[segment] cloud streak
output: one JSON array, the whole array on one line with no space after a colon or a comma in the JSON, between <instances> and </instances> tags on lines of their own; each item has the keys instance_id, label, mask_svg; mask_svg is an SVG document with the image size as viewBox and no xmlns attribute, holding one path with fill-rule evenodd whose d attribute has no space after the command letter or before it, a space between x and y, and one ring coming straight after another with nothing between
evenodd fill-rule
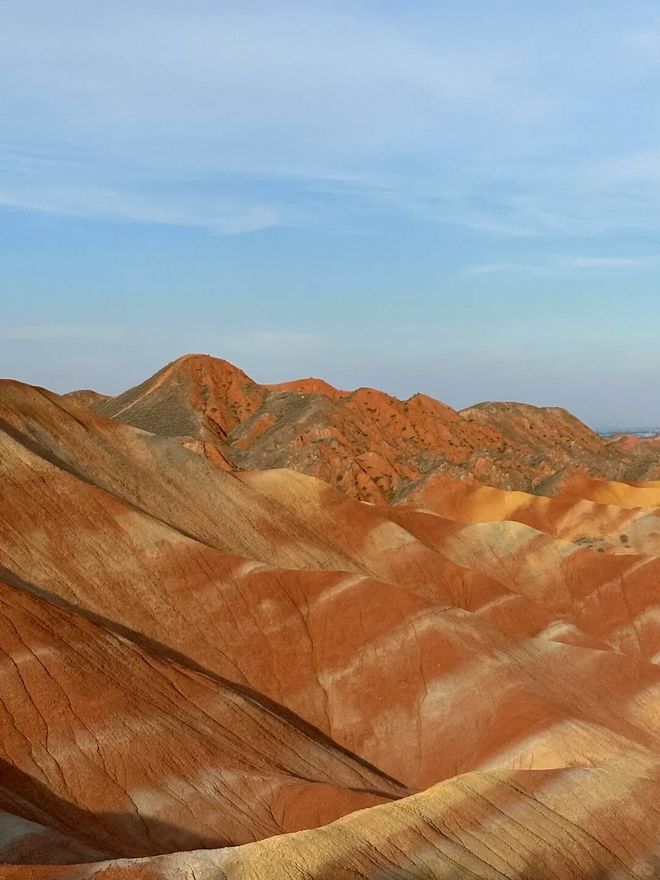
<instances>
[{"instance_id":1,"label":"cloud streak","mask_svg":"<svg viewBox=\"0 0 660 880\"><path fill-rule=\"evenodd\" d=\"M660 230L660 217L642 184L660 182L660 131L649 125L644 105L655 98L648 77L658 39L656 27L642 26L616 4L606 2L595 16L590 8L570 10L572 27L567 30L564 4L540 13L515 2L498 14L479 0L469 8L420 1L413 18L393 4L310 4L288 0L282 3L220 4L205 0L134 4L121 0L106 7L74 0L27 0L0 5L0 97L7 141L0 148L0 204L6 208L105 221L183 226L227 236L279 226L377 230L407 216L431 229L453 228L480 237L504 240L606 238L628 231ZM564 48L560 65L555 58L557 44Z\"/></svg>"},{"instance_id":2,"label":"cloud streak","mask_svg":"<svg viewBox=\"0 0 660 880\"><path fill-rule=\"evenodd\" d=\"M650 257L578 256L553 256L527 262L497 262L480 264L467 268L464 274L469 277L488 276L502 274L525 274L541 276L574 276L586 273L599 275L613 273L627 273L646 270L656 265L656 261Z\"/></svg>"},{"instance_id":3,"label":"cloud streak","mask_svg":"<svg viewBox=\"0 0 660 880\"><path fill-rule=\"evenodd\" d=\"M388 6L384 10L348 3L310 5L287 0L276 11L270 3L219 6L209 0L136 4L121 0L106 9L75 1L28 0L0 5L0 95L7 124L4 162L0 158L0 200L5 206L66 216L191 226L227 235L278 225L340 225L367 210L372 227L395 212L414 215L427 224L447 223L494 235L528 236L553 225L549 214L531 219L523 204L512 205L510 218L503 217L500 198L476 212L464 203L489 191L504 160L516 163L529 151L530 130L542 131L557 123L556 97L547 83L534 82L530 59L503 30L472 34L460 16L421 2L416 20ZM187 174L198 178L214 196L205 198L180 182ZM318 182L336 182L335 191L322 197ZM487 164L479 141L488 137ZM264 199L262 190L278 189L273 198ZM29 155L39 143L40 157Z\"/></svg>"}]
</instances>

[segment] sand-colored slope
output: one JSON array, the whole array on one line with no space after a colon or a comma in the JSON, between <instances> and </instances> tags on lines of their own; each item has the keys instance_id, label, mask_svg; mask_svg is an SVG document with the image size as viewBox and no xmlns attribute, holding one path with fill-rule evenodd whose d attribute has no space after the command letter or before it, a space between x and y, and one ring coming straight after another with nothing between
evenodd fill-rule
<instances>
[{"instance_id":1,"label":"sand-colored slope","mask_svg":"<svg viewBox=\"0 0 660 880\"><path fill-rule=\"evenodd\" d=\"M385 516L418 540L391 548L384 541L372 548L372 570L379 576L409 587L418 595L470 610L512 632L540 635L558 641L587 646L624 648L654 661L660 651L658 558L632 555L629 546L622 556L598 552L591 542L561 540L517 521L476 522L470 526L429 512L399 506L377 507L356 503L308 478L287 472L269 471L241 475L241 479L289 511L305 509L305 520L322 534L332 534L338 522L351 528L356 547L369 547L369 535L387 535L379 520ZM472 519L493 517L489 487L469 487L459 481L449 481L450 494L441 500L453 513L458 492L468 499ZM525 503L555 501L524 495ZM617 550L622 547L619 532L610 537ZM495 489L497 500L507 501L510 494ZM654 542L649 532L644 549L650 549ZM419 544L435 552L425 555ZM582 530L590 523L585 515ZM478 504L485 496L487 504Z\"/></svg>"},{"instance_id":2,"label":"sand-colored slope","mask_svg":"<svg viewBox=\"0 0 660 880\"><path fill-rule=\"evenodd\" d=\"M414 509L424 508L448 519L468 523L508 520L524 523L540 531L581 545L620 554L660 556L660 517L654 503L647 508L635 505L623 506L611 500L618 494L621 501L625 485L608 481L585 481L578 479L564 482L555 496L542 496L516 491L512 492L491 486L470 484L443 474L434 474L414 488L404 499L404 506ZM630 486L632 492L650 492L653 501L654 483ZM581 495L578 487L583 485L587 495L601 493L602 502Z\"/></svg>"},{"instance_id":3,"label":"sand-colored slope","mask_svg":"<svg viewBox=\"0 0 660 880\"><path fill-rule=\"evenodd\" d=\"M579 641L587 634L618 649L640 654L653 661L660 659L660 518L641 508L622 508L612 503L612 497L624 497L624 484L572 479L564 493L551 498L509 492L491 487L467 485L461 481L437 477L411 495L410 501L425 505L426 511L407 506L388 508L389 516L427 544L460 565L476 570L497 580L536 603L555 611L558 624L549 633L555 639L573 641L577 627ZM609 503L584 499L577 492L583 486ZM632 493L654 492L653 483L629 487Z\"/></svg>"},{"instance_id":4,"label":"sand-colored slope","mask_svg":"<svg viewBox=\"0 0 660 880\"><path fill-rule=\"evenodd\" d=\"M630 482L625 483L609 480L596 480L577 475L566 478L562 483L562 494L590 500L602 504L610 504L625 508L639 508L643 510L652 512L660 509L660 481Z\"/></svg>"},{"instance_id":5,"label":"sand-colored slope","mask_svg":"<svg viewBox=\"0 0 660 880\"><path fill-rule=\"evenodd\" d=\"M316 877L343 880L475 880L536 880L654 878L660 874L660 820L656 780L619 771L575 769L571 770L470 773L403 800L347 816L324 828L280 837L228 850L178 854L145 861L104 863L86 868L52 869L52 880L178 880L189 877L201 880L309 880ZM23 868L15 875L17 880L39 880L38 869Z\"/></svg>"}]
</instances>

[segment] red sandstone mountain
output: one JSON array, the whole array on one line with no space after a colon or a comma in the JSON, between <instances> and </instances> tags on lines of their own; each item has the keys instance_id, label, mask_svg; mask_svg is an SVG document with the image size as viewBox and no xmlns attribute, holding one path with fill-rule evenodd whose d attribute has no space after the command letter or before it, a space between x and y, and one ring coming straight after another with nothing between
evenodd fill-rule
<instances>
[{"instance_id":1,"label":"red sandstone mountain","mask_svg":"<svg viewBox=\"0 0 660 880\"><path fill-rule=\"evenodd\" d=\"M566 472L580 470L591 475L613 479L648 479L660 475L657 457L652 461L629 455L605 441L565 410L516 404L482 404L459 412L421 393L403 401L373 389L361 388L352 392L340 391L319 379L305 379L271 386L259 385L228 362L202 355L188 355L174 362L137 387L94 406L98 412L159 435L183 437L183 442L225 467L251 470L286 467L320 478L356 498L375 501L400 499L419 481L438 471L477 480L509 489L542 490Z\"/></svg>"},{"instance_id":2,"label":"red sandstone mountain","mask_svg":"<svg viewBox=\"0 0 660 880\"><path fill-rule=\"evenodd\" d=\"M660 484L595 480L584 473L593 459L621 469L629 463L566 413L509 405L481 405L461 414L421 396L404 403L374 391L338 392L316 379L274 388L258 386L236 368L210 359L185 358L140 387L99 405L14 382L0 382L0 700L0 878L32 878L210 878L556 877L654 877L660 870ZM304 469L344 467L379 437L388 451L388 486L408 486L403 504L385 504L379 481L322 479L290 469L237 470L238 457L271 451ZM449 462L450 442L468 444L504 475L516 454L532 456L521 470L538 489L554 465L552 498L466 481L474 454ZM341 424L345 443L340 450L312 434L323 418L331 440ZM402 477L407 449L411 457L409 483ZM254 428L272 414L272 428Z\"/></svg>"}]
</instances>

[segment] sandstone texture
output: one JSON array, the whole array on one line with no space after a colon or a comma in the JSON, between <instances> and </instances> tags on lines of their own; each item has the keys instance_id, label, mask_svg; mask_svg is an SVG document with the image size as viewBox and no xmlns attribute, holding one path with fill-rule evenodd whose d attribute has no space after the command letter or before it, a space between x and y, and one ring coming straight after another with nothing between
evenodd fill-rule
<instances>
[{"instance_id":1,"label":"sandstone texture","mask_svg":"<svg viewBox=\"0 0 660 880\"><path fill-rule=\"evenodd\" d=\"M660 481L632 479L637 463L563 411L487 403L460 413L422 396L404 403L366 388L349 394L316 379L261 387L226 362L189 355L117 399L57 394L15 381L0 382L0 874L1 880L220 880L348 878L660 878ZM349 464L367 455L384 456L367 481ZM489 464L480 476L471 470L477 458ZM331 441L342 426L341 455Z\"/></svg>"},{"instance_id":2,"label":"sandstone texture","mask_svg":"<svg viewBox=\"0 0 660 880\"><path fill-rule=\"evenodd\" d=\"M483 403L459 412L433 398L419 393L404 401L368 387L349 392L336 389L323 380L310 378L274 385L260 385L231 363L205 355L187 355L172 363L141 384L116 397L96 402L94 408L123 422L163 436L177 436L190 447L240 469L290 468L320 478L359 500L400 500L421 480L440 472L509 489L550 492L555 481L571 471L609 479L640 480L660 478L657 451L644 455L630 451L618 442L606 441L565 410L514 403Z\"/></svg>"}]
</instances>

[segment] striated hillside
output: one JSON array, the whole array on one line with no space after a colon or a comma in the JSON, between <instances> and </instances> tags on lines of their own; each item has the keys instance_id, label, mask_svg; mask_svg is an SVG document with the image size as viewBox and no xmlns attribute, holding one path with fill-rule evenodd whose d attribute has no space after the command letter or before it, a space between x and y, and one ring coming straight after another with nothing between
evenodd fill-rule
<instances>
[{"instance_id":1,"label":"striated hillside","mask_svg":"<svg viewBox=\"0 0 660 880\"><path fill-rule=\"evenodd\" d=\"M5 880L309 878L612 878L660 876L660 483L595 479L585 474L586 455L600 455L600 439L562 411L483 404L462 415L421 396L404 403L373 391L339 392L314 379L267 389L224 362L186 357L131 392L100 404L15 382L0 382L0 879ZM282 467L237 470L233 465L275 430L277 455L298 455L321 412L352 427L367 451L377 425L402 462L389 476L401 486L406 451L427 442L425 456L450 439L539 451L547 442L557 455L577 457L552 480L552 497L468 481L470 460L422 471L414 461L403 502L391 505L375 490ZM259 437L254 424L280 406L283 413ZM301 409L298 428L289 407Z\"/></svg>"},{"instance_id":2,"label":"striated hillside","mask_svg":"<svg viewBox=\"0 0 660 880\"><path fill-rule=\"evenodd\" d=\"M287 467L318 477L360 500L399 500L421 480L438 471L503 487L531 491L549 491L556 480L575 470L610 479L648 479L660 475L659 457L640 457L605 441L565 410L512 403L481 404L461 412L420 393L404 401L368 387L351 392L337 390L321 379L306 379L275 385L259 385L230 363L204 355L188 355L168 365L154 376L117 397L93 404L98 412L162 436L172 436L226 468L254 470Z\"/></svg>"},{"instance_id":3,"label":"striated hillside","mask_svg":"<svg viewBox=\"0 0 660 880\"><path fill-rule=\"evenodd\" d=\"M548 878L654 878L658 876L657 836L660 817L657 800L657 781L644 776L602 770L558 769L545 771L515 770L464 775L394 804L350 815L322 829L274 838L239 848L176 854L146 861L106 862L76 869L53 869L48 875L55 880L102 878L106 880L171 880L190 877L199 880L307 880L311 878L357 878L375 880L404 877L426 880L515 880L544 880ZM24 869L17 876L22 880L40 880L40 869Z\"/></svg>"}]
</instances>

